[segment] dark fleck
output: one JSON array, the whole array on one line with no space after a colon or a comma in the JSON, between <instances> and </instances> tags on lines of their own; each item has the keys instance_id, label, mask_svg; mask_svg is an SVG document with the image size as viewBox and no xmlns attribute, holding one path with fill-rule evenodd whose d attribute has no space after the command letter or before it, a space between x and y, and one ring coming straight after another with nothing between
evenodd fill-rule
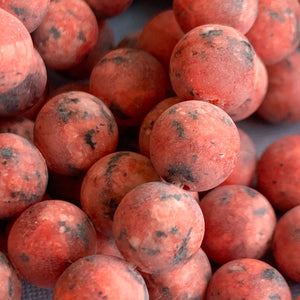
<instances>
[{"instance_id":1,"label":"dark fleck","mask_svg":"<svg viewBox=\"0 0 300 300\"><path fill-rule=\"evenodd\" d=\"M66 124L68 123L69 119L74 113L73 111L68 110L67 105L64 103L60 103L57 107L57 111L60 119Z\"/></svg>"},{"instance_id":2,"label":"dark fleck","mask_svg":"<svg viewBox=\"0 0 300 300\"><path fill-rule=\"evenodd\" d=\"M23 16L26 12L27 11L23 8L16 7L12 5L10 5L10 7L13 11L15 15L16 14L19 18L22 14Z\"/></svg>"},{"instance_id":3,"label":"dark fleck","mask_svg":"<svg viewBox=\"0 0 300 300\"><path fill-rule=\"evenodd\" d=\"M68 226L67 226L65 221L58 221L58 224L60 228L61 226L64 227L64 232L70 232L71 230L72 229Z\"/></svg>"},{"instance_id":4,"label":"dark fleck","mask_svg":"<svg viewBox=\"0 0 300 300\"><path fill-rule=\"evenodd\" d=\"M8 285L8 293L9 297L12 297L13 295L13 288L14 290L13 282L11 277L9 277L8 280L9 280Z\"/></svg>"},{"instance_id":5,"label":"dark fleck","mask_svg":"<svg viewBox=\"0 0 300 300\"><path fill-rule=\"evenodd\" d=\"M228 269L227 273L229 273L242 272L247 271L247 267L244 265L241 264L237 265L232 267L234 268Z\"/></svg>"},{"instance_id":6,"label":"dark fleck","mask_svg":"<svg viewBox=\"0 0 300 300\"><path fill-rule=\"evenodd\" d=\"M281 300L281 296L278 294L273 294L275 295L271 295L270 294L269 299L274 300Z\"/></svg>"},{"instance_id":7,"label":"dark fleck","mask_svg":"<svg viewBox=\"0 0 300 300\"><path fill-rule=\"evenodd\" d=\"M163 288L162 286L162 292L165 293L170 294L170 291L168 287L164 286Z\"/></svg>"},{"instance_id":8,"label":"dark fleck","mask_svg":"<svg viewBox=\"0 0 300 300\"><path fill-rule=\"evenodd\" d=\"M60 33L58 29L54 26L53 25L50 29L50 32L55 40L56 40L60 37Z\"/></svg>"},{"instance_id":9,"label":"dark fleck","mask_svg":"<svg viewBox=\"0 0 300 300\"><path fill-rule=\"evenodd\" d=\"M86 40L86 38L83 32L81 31L80 31L77 36L79 40L85 42Z\"/></svg>"},{"instance_id":10,"label":"dark fleck","mask_svg":"<svg viewBox=\"0 0 300 300\"><path fill-rule=\"evenodd\" d=\"M75 284L73 283L69 285L69 290L73 290L75 286Z\"/></svg>"},{"instance_id":11,"label":"dark fleck","mask_svg":"<svg viewBox=\"0 0 300 300\"><path fill-rule=\"evenodd\" d=\"M123 111L119 105L113 102L112 102L109 107L111 111L112 111L115 116L121 120L130 120L131 118L131 116L129 116L125 113Z\"/></svg>"},{"instance_id":12,"label":"dark fleck","mask_svg":"<svg viewBox=\"0 0 300 300\"><path fill-rule=\"evenodd\" d=\"M176 51L174 55L176 57L180 56L182 53L182 49L180 49Z\"/></svg>"},{"instance_id":13,"label":"dark fleck","mask_svg":"<svg viewBox=\"0 0 300 300\"><path fill-rule=\"evenodd\" d=\"M97 132L93 129L89 129L91 130L88 130L86 134L84 135L84 139L87 144L93 149L95 149L96 144L97 143L93 141L93 135Z\"/></svg>"},{"instance_id":14,"label":"dark fleck","mask_svg":"<svg viewBox=\"0 0 300 300\"><path fill-rule=\"evenodd\" d=\"M160 238L161 237L167 237L167 234L165 232L161 231L157 231L156 234L156 236Z\"/></svg>"},{"instance_id":15,"label":"dark fleck","mask_svg":"<svg viewBox=\"0 0 300 300\"><path fill-rule=\"evenodd\" d=\"M9 147L5 148L1 148L0 150L0 154L3 159L8 159L12 158L13 154L13 149Z\"/></svg>"},{"instance_id":16,"label":"dark fleck","mask_svg":"<svg viewBox=\"0 0 300 300\"><path fill-rule=\"evenodd\" d=\"M258 194L257 191L256 191L253 189L245 186L241 186L241 189L245 191L250 197L255 198L257 195Z\"/></svg>"},{"instance_id":17,"label":"dark fleck","mask_svg":"<svg viewBox=\"0 0 300 300\"><path fill-rule=\"evenodd\" d=\"M178 250L175 254L173 262L174 264L178 264L179 263L187 257L187 253L188 251L187 247L190 237L191 233L193 228L191 227L188 232L186 237L184 238L180 247Z\"/></svg>"},{"instance_id":18,"label":"dark fleck","mask_svg":"<svg viewBox=\"0 0 300 300\"><path fill-rule=\"evenodd\" d=\"M176 107L171 107L169 110L168 114L170 115L175 114L177 110Z\"/></svg>"},{"instance_id":19,"label":"dark fleck","mask_svg":"<svg viewBox=\"0 0 300 300\"><path fill-rule=\"evenodd\" d=\"M31 261L30 260L29 256L27 255L23 252L20 256L22 260L22 261L27 262Z\"/></svg>"},{"instance_id":20,"label":"dark fleck","mask_svg":"<svg viewBox=\"0 0 300 300\"><path fill-rule=\"evenodd\" d=\"M232 119L226 116L223 116L222 119L223 122L230 126L233 126L233 121L231 120Z\"/></svg>"},{"instance_id":21,"label":"dark fleck","mask_svg":"<svg viewBox=\"0 0 300 300\"><path fill-rule=\"evenodd\" d=\"M246 57L247 61L249 64L249 65L253 66L254 62L253 63L253 58L255 54L254 50L250 43L249 43L246 41L241 41L241 42L245 47L244 51L243 52L244 56Z\"/></svg>"},{"instance_id":22,"label":"dark fleck","mask_svg":"<svg viewBox=\"0 0 300 300\"><path fill-rule=\"evenodd\" d=\"M171 228L171 232L172 234L176 234L178 232L178 228L175 226Z\"/></svg>"},{"instance_id":23,"label":"dark fleck","mask_svg":"<svg viewBox=\"0 0 300 300\"><path fill-rule=\"evenodd\" d=\"M175 75L175 77L180 78L181 77L181 73L180 72L176 72Z\"/></svg>"},{"instance_id":24,"label":"dark fleck","mask_svg":"<svg viewBox=\"0 0 300 300\"><path fill-rule=\"evenodd\" d=\"M160 250L158 249L154 249L143 247L140 249L142 250L149 256L154 256L158 254L159 252L160 254Z\"/></svg>"},{"instance_id":25,"label":"dark fleck","mask_svg":"<svg viewBox=\"0 0 300 300\"><path fill-rule=\"evenodd\" d=\"M110 209L106 212L104 213L105 217L107 217L111 220L113 220L113 218L115 211L117 208L119 204L117 200L113 198L109 199L108 201L104 202L104 205Z\"/></svg>"},{"instance_id":26,"label":"dark fleck","mask_svg":"<svg viewBox=\"0 0 300 300\"><path fill-rule=\"evenodd\" d=\"M192 171L190 167L185 165L181 163L176 164L178 165L169 165L168 172L166 178L168 182L172 182L176 181L177 178L180 178L182 182L183 181L194 182L197 180L193 177Z\"/></svg>"},{"instance_id":27,"label":"dark fleck","mask_svg":"<svg viewBox=\"0 0 300 300\"><path fill-rule=\"evenodd\" d=\"M122 240L123 238L127 236L127 230L126 229L122 229L118 237L118 240Z\"/></svg>"},{"instance_id":28,"label":"dark fleck","mask_svg":"<svg viewBox=\"0 0 300 300\"><path fill-rule=\"evenodd\" d=\"M279 286L286 286L286 284L284 280L280 274L279 272L274 269L265 269L262 274L263 277L269 280L271 280L275 279Z\"/></svg>"},{"instance_id":29,"label":"dark fleck","mask_svg":"<svg viewBox=\"0 0 300 300\"><path fill-rule=\"evenodd\" d=\"M285 22L285 21L284 17L277 12L272 10L269 10L269 15L271 19L276 19L280 21L281 23Z\"/></svg>"},{"instance_id":30,"label":"dark fleck","mask_svg":"<svg viewBox=\"0 0 300 300\"><path fill-rule=\"evenodd\" d=\"M110 159L108 163L108 166L105 172L104 176L109 177L111 176L113 171L116 166L117 168L117 163L123 156L127 156L131 155L127 152L119 152L110 158Z\"/></svg>"},{"instance_id":31,"label":"dark fleck","mask_svg":"<svg viewBox=\"0 0 300 300\"><path fill-rule=\"evenodd\" d=\"M112 62L117 65L119 65L126 62L131 62L134 60L131 58L127 58L119 56L115 56L117 57L108 58L104 58L100 60L98 64L103 64L108 62Z\"/></svg>"},{"instance_id":32,"label":"dark fleck","mask_svg":"<svg viewBox=\"0 0 300 300\"><path fill-rule=\"evenodd\" d=\"M253 211L253 213L254 215L259 216L264 216L266 212L266 209L264 208L260 208Z\"/></svg>"},{"instance_id":33,"label":"dark fleck","mask_svg":"<svg viewBox=\"0 0 300 300\"><path fill-rule=\"evenodd\" d=\"M209 38L215 36L219 36L223 34L223 30L209 30L208 32L200 34L200 37L205 38Z\"/></svg>"},{"instance_id":34,"label":"dark fleck","mask_svg":"<svg viewBox=\"0 0 300 300\"><path fill-rule=\"evenodd\" d=\"M192 112L188 112L188 114L193 120L197 120L198 118L198 114L197 110L196 110Z\"/></svg>"},{"instance_id":35,"label":"dark fleck","mask_svg":"<svg viewBox=\"0 0 300 300\"><path fill-rule=\"evenodd\" d=\"M184 129L181 124L181 123L176 120L173 120L172 124L173 128L174 126L178 134L178 136L181 140L182 139L185 137L184 130Z\"/></svg>"},{"instance_id":36,"label":"dark fleck","mask_svg":"<svg viewBox=\"0 0 300 300\"><path fill-rule=\"evenodd\" d=\"M95 255L92 255L85 257L85 260L89 262L94 262L96 257L98 256Z\"/></svg>"},{"instance_id":37,"label":"dark fleck","mask_svg":"<svg viewBox=\"0 0 300 300\"><path fill-rule=\"evenodd\" d=\"M135 280L137 282L142 285L144 285L144 281L143 279L137 272L130 268L127 268L126 271L132 275L132 276Z\"/></svg>"},{"instance_id":38,"label":"dark fleck","mask_svg":"<svg viewBox=\"0 0 300 300\"><path fill-rule=\"evenodd\" d=\"M162 201L169 199L173 199L174 198L178 201L182 200L181 199L181 195L177 194L163 194L160 198L161 202Z\"/></svg>"},{"instance_id":39,"label":"dark fleck","mask_svg":"<svg viewBox=\"0 0 300 300\"><path fill-rule=\"evenodd\" d=\"M226 204L226 205L230 204L230 200L229 200L232 196L232 194L227 192L223 194L223 195L219 200L219 205L221 205Z\"/></svg>"},{"instance_id":40,"label":"dark fleck","mask_svg":"<svg viewBox=\"0 0 300 300\"><path fill-rule=\"evenodd\" d=\"M86 230L85 225L83 224L78 223L76 226L77 230L76 231L76 235L82 239L86 247L90 246L89 245L89 240ZM85 221L84 222L85 224Z\"/></svg>"}]
</instances>

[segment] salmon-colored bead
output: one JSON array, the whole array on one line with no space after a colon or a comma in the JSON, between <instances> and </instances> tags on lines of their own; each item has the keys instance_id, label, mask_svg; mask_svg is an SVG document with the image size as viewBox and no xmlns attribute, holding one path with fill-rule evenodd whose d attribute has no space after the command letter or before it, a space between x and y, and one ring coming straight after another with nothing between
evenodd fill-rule
<instances>
[{"instance_id":1,"label":"salmon-colored bead","mask_svg":"<svg viewBox=\"0 0 300 300\"><path fill-rule=\"evenodd\" d=\"M39 53L34 49L33 54L31 58L30 70L24 80L20 84L4 93L0 94L0 116L4 117L15 116L22 114L33 107L39 100L43 96L45 92L47 80L47 74L45 65Z\"/></svg>"},{"instance_id":2,"label":"salmon-colored bead","mask_svg":"<svg viewBox=\"0 0 300 300\"><path fill-rule=\"evenodd\" d=\"M138 39L136 47L143 50L148 52L158 59L168 71L170 59L173 49L184 33L179 26L175 18L173 10L166 10L159 13L146 23Z\"/></svg>"},{"instance_id":3,"label":"salmon-colored bead","mask_svg":"<svg viewBox=\"0 0 300 300\"><path fill-rule=\"evenodd\" d=\"M71 68L65 72L72 77L79 78L89 78L91 74L92 69L105 54L113 49L115 43L114 34L110 25L106 20L98 20L98 32L99 30L97 41L95 45L88 53L80 63Z\"/></svg>"},{"instance_id":4,"label":"salmon-colored bead","mask_svg":"<svg viewBox=\"0 0 300 300\"><path fill-rule=\"evenodd\" d=\"M132 189L141 184L152 181L160 181L160 178L154 169L149 158L138 153L127 151L115 152L103 157L94 164L87 172L82 183L80 200L83 210L88 214L96 228L106 234L112 234L113 217L116 209L124 196Z\"/></svg>"},{"instance_id":5,"label":"salmon-colored bead","mask_svg":"<svg viewBox=\"0 0 300 300\"><path fill-rule=\"evenodd\" d=\"M220 24L233 27L244 34L247 33L252 26L257 16L258 4L258 0L244 0L240 1L232 0L199 0L195 1L191 0L173 0L173 8L176 18L182 29L186 32L198 26L206 24Z\"/></svg>"},{"instance_id":6,"label":"salmon-colored bead","mask_svg":"<svg viewBox=\"0 0 300 300\"><path fill-rule=\"evenodd\" d=\"M28 31L21 21L11 14L0 8L0 29L1 27L0 36L0 95L5 92L18 86L25 78L29 74L33 53L33 45L31 37Z\"/></svg>"},{"instance_id":7,"label":"salmon-colored bead","mask_svg":"<svg viewBox=\"0 0 300 300\"><path fill-rule=\"evenodd\" d=\"M204 233L204 219L200 208L198 204L191 194L174 185L161 182L152 182L140 185L135 188L125 195L115 212L113 226L113 233L118 248L126 260L136 265L141 272L150 273L159 273L170 272L183 266L197 252L201 245Z\"/></svg>"},{"instance_id":8,"label":"salmon-colored bead","mask_svg":"<svg viewBox=\"0 0 300 300\"><path fill-rule=\"evenodd\" d=\"M96 233L92 223L84 212L75 205L65 201L59 200L46 200L35 204L26 209L16 220L13 224L8 237L8 254L15 268L24 279L40 287L49 288L53 288L58 278L65 269L73 262L82 257L95 254L97 245L96 238Z\"/></svg>"},{"instance_id":9,"label":"salmon-colored bead","mask_svg":"<svg viewBox=\"0 0 300 300\"><path fill-rule=\"evenodd\" d=\"M258 68L259 68L255 51L245 36L235 29L228 26L216 24L207 24L196 27L184 35L175 46L172 53L170 61L170 80L173 88L178 97L184 100L197 99L207 101L220 107L228 112L242 104L246 99L251 98L256 84Z\"/></svg>"},{"instance_id":10,"label":"salmon-colored bead","mask_svg":"<svg viewBox=\"0 0 300 300\"><path fill-rule=\"evenodd\" d=\"M134 0L116 0L112 1L108 0L100 0L102 1L96 0L85 0L90 6L93 10L96 16L101 19L111 18L120 14L127 10L133 1Z\"/></svg>"},{"instance_id":11,"label":"salmon-colored bead","mask_svg":"<svg viewBox=\"0 0 300 300\"><path fill-rule=\"evenodd\" d=\"M139 148L140 152L148 157L150 157L149 147L150 141L150 136L155 122L160 115L168 108L177 103L181 102L181 100L177 97L172 97L164 99L160 102L154 107L151 110L145 117L139 129Z\"/></svg>"},{"instance_id":12,"label":"salmon-colored bead","mask_svg":"<svg viewBox=\"0 0 300 300\"><path fill-rule=\"evenodd\" d=\"M95 46L98 35L98 28L96 18L89 6L82 0L61 0L59 1L51 1L49 5L47 14L38 28L33 33L33 41L35 46L41 55L47 67L59 70L64 70L74 66L80 62L91 49Z\"/></svg>"},{"instance_id":13,"label":"salmon-colored bead","mask_svg":"<svg viewBox=\"0 0 300 300\"><path fill-rule=\"evenodd\" d=\"M32 120L21 117L17 117L15 118L5 118L0 120L0 133L13 133L21 136L27 139L31 142L33 143L33 135L34 123Z\"/></svg>"},{"instance_id":14,"label":"salmon-colored bead","mask_svg":"<svg viewBox=\"0 0 300 300\"><path fill-rule=\"evenodd\" d=\"M17 216L27 207L41 200L45 192L48 180L48 174L45 160L39 150L30 142L26 139L18 135L10 133L0 133L0 189L1 193L0 204L0 218L5 218Z\"/></svg>"},{"instance_id":15,"label":"salmon-colored bead","mask_svg":"<svg viewBox=\"0 0 300 300\"><path fill-rule=\"evenodd\" d=\"M149 297L145 282L140 274L136 271L134 266L121 259L112 256L100 255L94 255L80 259L67 268L58 280L53 293L53 300L80 300L101 299L144 300L149 299Z\"/></svg>"},{"instance_id":16,"label":"salmon-colored bead","mask_svg":"<svg viewBox=\"0 0 300 300\"><path fill-rule=\"evenodd\" d=\"M15 300L20 300L21 298L22 288L21 281L13 267L4 253L0 252L0 283L1 281L0 288L0 299Z\"/></svg>"},{"instance_id":17,"label":"salmon-colored bead","mask_svg":"<svg viewBox=\"0 0 300 300\"><path fill-rule=\"evenodd\" d=\"M297 49L285 59L275 64L268 66L267 68L269 79L269 85L267 93L262 103L257 111L258 115L268 122L277 123L281 122L284 123L295 123L300 121L300 98L299 100L300 88L299 82L300 74L300 43Z\"/></svg>"},{"instance_id":18,"label":"salmon-colored bead","mask_svg":"<svg viewBox=\"0 0 300 300\"><path fill-rule=\"evenodd\" d=\"M226 179L231 173L236 165L240 148L240 138L236 126L229 116L220 108L212 104L203 101L193 100L181 102L172 106L163 112L154 124L150 138L150 157L156 171L163 179L192 191L206 191L218 185Z\"/></svg>"},{"instance_id":19,"label":"salmon-colored bead","mask_svg":"<svg viewBox=\"0 0 300 300\"><path fill-rule=\"evenodd\" d=\"M243 120L247 118L256 112L259 108L264 100L267 90L269 82L269 78L266 67L260 58L256 55L256 59L258 67L256 79L251 97L247 99L239 106L229 111L228 113L235 122Z\"/></svg>"},{"instance_id":20,"label":"salmon-colored bead","mask_svg":"<svg viewBox=\"0 0 300 300\"><path fill-rule=\"evenodd\" d=\"M209 192L201 199L200 204L205 220L206 230L202 246L208 257L219 264L223 264L231 260L241 258L262 258L270 247L272 238L276 224L276 216L273 208L267 199L261 194L255 190L249 187L236 185L224 185L226 186L218 187Z\"/></svg>"},{"instance_id":21,"label":"salmon-colored bead","mask_svg":"<svg viewBox=\"0 0 300 300\"><path fill-rule=\"evenodd\" d=\"M160 62L150 54L141 50L130 48L118 48L107 53L98 63L93 70L90 79L90 92L100 99L109 107L116 118L117 124L125 126L135 126L140 124L145 116L152 107L165 98L166 92L169 85L167 74Z\"/></svg>"},{"instance_id":22,"label":"salmon-colored bead","mask_svg":"<svg viewBox=\"0 0 300 300\"><path fill-rule=\"evenodd\" d=\"M257 177L258 189L264 194L274 207L282 211L286 211L300 204L300 189L298 179L300 175L300 135L289 135L276 140L266 148L258 162L257 171Z\"/></svg>"},{"instance_id":23,"label":"salmon-colored bead","mask_svg":"<svg viewBox=\"0 0 300 300\"><path fill-rule=\"evenodd\" d=\"M236 165L232 172L227 179L219 185L226 185L231 184L249 186L252 184L255 176L258 158L256 147L253 141L249 135L244 131L242 129L238 128L240 139L240 150L238 160Z\"/></svg>"},{"instance_id":24,"label":"salmon-colored bead","mask_svg":"<svg viewBox=\"0 0 300 300\"><path fill-rule=\"evenodd\" d=\"M44 18L47 13L50 0L34 0L30 1L26 0L4 0L0 2L0 8L4 9L15 16L22 22L30 33L34 31L40 24Z\"/></svg>"},{"instance_id":25,"label":"salmon-colored bead","mask_svg":"<svg viewBox=\"0 0 300 300\"><path fill-rule=\"evenodd\" d=\"M151 299L204 299L205 292L209 281L212 275L212 271L210 263L204 251L200 248L198 251L185 265L178 269L171 272L160 274L151 274L141 273L146 282L150 298Z\"/></svg>"},{"instance_id":26,"label":"salmon-colored bead","mask_svg":"<svg viewBox=\"0 0 300 300\"><path fill-rule=\"evenodd\" d=\"M255 259L245 258L230 261L219 268L213 275L208 285L205 299L210 300L246 299L253 299L268 300L273 299L292 300L291 291L284 277L272 266L265 262Z\"/></svg>"},{"instance_id":27,"label":"salmon-colored bead","mask_svg":"<svg viewBox=\"0 0 300 300\"><path fill-rule=\"evenodd\" d=\"M272 252L276 262L282 272L297 282L300 282L300 260L299 256L300 250L300 205L298 205L288 211L280 218L275 230L272 246Z\"/></svg>"},{"instance_id":28,"label":"salmon-colored bead","mask_svg":"<svg viewBox=\"0 0 300 300\"><path fill-rule=\"evenodd\" d=\"M101 100L88 93L76 91L59 94L49 100L43 107L36 118L34 130L34 142L43 154L46 160L48 167L55 172L65 175L78 175L84 172L95 162L103 156L115 151L118 141L118 129L114 118L111 112Z\"/></svg>"},{"instance_id":29,"label":"salmon-colored bead","mask_svg":"<svg viewBox=\"0 0 300 300\"><path fill-rule=\"evenodd\" d=\"M266 65L269 65L277 63L293 52L297 47L300 41L300 32L299 28L300 24L300 7L296 0L259 0L257 19L250 30L246 35L256 52Z\"/></svg>"}]
</instances>

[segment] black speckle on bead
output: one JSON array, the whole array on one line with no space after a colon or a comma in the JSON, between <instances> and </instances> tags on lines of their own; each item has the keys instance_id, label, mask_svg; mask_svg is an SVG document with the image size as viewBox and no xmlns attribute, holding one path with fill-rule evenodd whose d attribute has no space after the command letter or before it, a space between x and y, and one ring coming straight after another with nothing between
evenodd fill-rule
<instances>
[{"instance_id":1,"label":"black speckle on bead","mask_svg":"<svg viewBox=\"0 0 300 300\"><path fill-rule=\"evenodd\" d=\"M23 252L24 253L21 253L20 257L23 262L29 262L30 260L29 256Z\"/></svg>"},{"instance_id":2,"label":"black speckle on bead","mask_svg":"<svg viewBox=\"0 0 300 300\"><path fill-rule=\"evenodd\" d=\"M169 115L172 115L176 113L177 112L177 108L175 107L171 107L168 112Z\"/></svg>"},{"instance_id":3,"label":"black speckle on bead","mask_svg":"<svg viewBox=\"0 0 300 300\"><path fill-rule=\"evenodd\" d=\"M109 107L111 111L112 111L115 116L121 120L130 120L131 118L132 117L123 112L122 108L117 104L112 102Z\"/></svg>"},{"instance_id":4,"label":"black speckle on bead","mask_svg":"<svg viewBox=\"0 0 300 300\"><path fill-rule=\"evenodd\" d=\"M118 240L122 240L122 239L127 237L127 230L126 229L122 229L120 232L119 237L118 235Z\"/></svg>"},{"instance_id":5,"label":"black speckle on bead","mask_svg":"<svg viewBox=\"0 0 300 300\"><path fill-rule=\"evenodd\" d=\"M85 42L86 40L86 38L83 32L81 31L80 31L77 36L77 38L81 41Z\"/></svg>"},{"instance_id":6,"label":"black speckle on bead","mask_svg":"<svg viewBox=\"0 0 300 300\"><path fill-rule=\"evenodd\" d=\"M245 192L252 198L253 198L257 197L258 193L258 192L251 188L245 186L241 186L241 189Z\"/></svg>"},{"instance_id":7,"label":"black speckle on bead","mask_svg":"<svg viewBox=\"0 0 300 300\"><path fill-rule=\"evenodd\" d=\"M50 29L50 32L53 37L55 40L59 39L61 34L60 33L58 29L54 26L53 25Z\"/></svg>"},{"instance_id":8,"label":"black speckle on bead","mask_svg":"<svg viewBox=\"0 0 300 300\"><path fill-rule=\"evenodd\" d=\"M107 168L104 174L104 176L109 177L111 176L113 171L117 165L118 162L122 157L127 156L127 157L131 155L127 152L119 152L117 153L111 157L107 165Z\"/></svg>"},{"instance_id":9,"label":"black speckle on bead","mask_svg":"<svg viewBox=\"0 0 300 300\"><path fill-rule=\"evenodd\" d=\"M60 119L62 121L66 124L69 122L69 118L75 113L73 111L69 110L66 104L62 102L63 103L60 103L57 107L57 112Z\"/></svg>"},{"instance_id":10,"label":"black speckle on bead","mask_svg":"<svg viewBox=\"0 0 300 300\"><path fill-rule=\"evenodd\" d=\"M262 208L264 207L260 208L259 208L253 211L253 214L256 216L264 216L266 212L266 208Z\"/></svg>"},{"instance_id":11,"label":"black speckle on bead","mask_svg":"<svg viewBox=\"0 0 300 300\"><path fill-rule=\"evenodd\" d=\"M76 226L76 236L78 236L84 243L87 248L89 245L89 240L86 230L86 226L84 224L87 222L85 221L84 220L83 224L79 223Z\"/></svg>"},{"instance_id":12,"label":"black speckle on bead","mask_svg":"<svg viewBox=\"0 0 300 300\"><path fill-rule=\"evenodd\" d=\"M115 65L119 65L127 62L132 62L133 60L133 58L128 58L120 56L114 56L116 57L108 58L104 58L100 60L98 64L103 64L111 62L115 64Z\"/></svg>"},{"instance_id":13,"label":"black speckle on bead","mask_svg":"<svg viewBox=\"0 0 300 300\"><path fill-rule=\"evenodd\" d=\"M109 200L104 202L104 204L108 209L109 210L104 213L104 217L109 219L112 220L113 220L113 218L115 211L117 208L119 204L117 200L113 198L109 199Z\"/></svg>"},{"instance_id":14,"label":"black speckle on bead","mask_svg":"<svg viewBox=\"0 0 300 300\"><path fill-rule=\"evenodd\" d=\"M262 274L263 278L270 280L275 280L279 286L285 286L287 285L283 278L277 270L270 268L266 269L262 272Z\"/></svg>"},{"instance_id":15,"label":"black speckle on bead","mask_svg":"<svg viewBox=\"0 0 300 300\"><path fill-rule=\"evenodd\" d=\"M228 192L227 192L223 194L221 198L219 198L219 205L229 205L230 203L230 199L232 196L232 194Z\"/></svg>"},{"instance_id":16,"label":"black speckle on bead","mask_svg":"<svg viewBox=\"0 0 300 300\"><path fill-rule=\"evenodd\" d=\"M189 112L188 113L189 117L191 117L191 119L196 120L198 119L198 113L196 109L195 111Z\"/></svg>"},{"instance_id":17,"label":"black speckle on bead","mask_svg":"<svg viewBox=\"0 0 300 300\"><path fill-rule=\"evenodd\" d=\"M180 122L176 120L173 120L172 125L176 129L179 139L183 139L185 136L184 132L184 128Z\"/></svg>"},{"instance_id":18,"label":"black speckle on bead","mask_svg":"<svg viewBox=\"0 0 300 300\"><path fill-rule=\"evenodd\" d=\"M161 231L156 231L156 236L160 238L163 238L161 237L166 238L167 236L167 234L165 232Z\"/></svg>"},{"instance_id":19,"label":"black speckle on bead","mask_svg":"<svg viewBox=\"0 0 300 300\"><path fill-rule=\"evenodd\" d=\"M230 126L233 126L234 124L232 120L228 115L228 117L226 116L222 116L222 121L226 124Z\"/></svg>"},{"instance_id":20,"label":"black speckle on bead","mask_svg":"<svg viewBox=\"0 0 300 300\"><path fill-rule=\"evenodd\" d=\"M279 294L275 294L273 295L269 295L269 299L272 300L281 300L281 296Z\"/></svg>"},{"instance_id":21,"label":"black speckle on bead","mask_svg":"<svg viewBox=\"0 0 300 300\"><path fill-rule=\"evenodd\" d=\"M193 175L193 173L190 167L181 163L177 163L179 164L169 165L168 172L166 178L167 181L170 182L177 182L178 178L179 179L184 182L195 182L196 180Z\"/></svg>"},{"instance_id":22,"label":"black speckle on bead","mask_svg":"<svg viewBox=\"0 0 300 300\"><path fill-rule=\"evenodd\" d=\"M162 286L162 292L168 294L170 294L170 289L168 287L164 286L163 288Z\"/></svg>"},{"instance_id":23,"label":"black speckle on bead","mask_svg":"<svg viewBox=\"0 0 300 300\"><path fill-rule=\"evenodd\" d=\"M75 286L74 282L73 284L72 282L69 286L69 290L73 290Z\"/></svg>"},{"instance_id":24,"label":"black speckle on bead","mask_svg":"<svg viewBox=\"0 0 300 300\"><path fill-rule=\"evenodd\" d=\"M244 48L243 52L242 52L245 57L248 64L252 66L254 65L254 60L255 52L253 48L249 42L243 40L242 42L241 40L241 42L244 47Z\"/></svg>"},{"instance_id":25,"label":"black speckle on bead","mask_svg":"<svg viewBox=\"0 0 300 300\"><path fill-rule=\"evenodd\" d=\"M269 9L269 15L271 19L278 20L282 23L286 22L285 21L285 18L280 14L277 12L273 10Z\"/></svg>"},{"instance_id":26,"label":"black speckle on bead","mask_svg":"<svg viewBox=\"0 0 300 300\"><path fill-rule=\"evenodd\" d=\"M160 198L161 201L164 201L170 199L176 199L178 201L182 200L181 199L181 195L177 194L163 194Z\"/></svg>"},{"instance_id":27,"label":"black speckle on bead","mask_svg":"<svg viewBox=\"0 0 300 300\"><path fill-rule=\"evenodd\" d=\"M6 148L1 148L0 150L0 154L3 159L8 160L13 157L13 149L10 147L4 147Z\"/></svg>"},{"instance_id":28,"label":"black speckle on bead","mask_svg":"<svg viewBox=\"0 0 300 300\"><path fill-rule=\"evenodd\" d=\"M176 234L179 230L177 226L175 226L171 228L171 232L172 234Z\"/></svg>"},{"instance_id":29,"label":"black speckle on bead","mask_svg":"<svg viewBox=\"0 0 300 300\"><path fill-rule=\"evenodd\" d=\"M140 249L146 253L146 255L150 256L154 256L160 253L160 249L155 249L144 247L143 247Z\"/></svg>"},{"instance_id":30,"label":"black speckle on bead","mask_svg":"<svg viewBox=\"0 0 300 300\"><path fill-rule=\"evenodd\" d=\"M191 227L188 232L186 236L182 241L182 243L179 248L177 252L175 254L173 262L175 265L180 263L183 260L187 258L188 249L187 246L190 239L190 236L193 228Z\"/></svg>"},{"instance_id":31,"label":"black speckle on bead","mask_svg":"<svg viewBox=\"0 0 300 300\"><path fill-rule=\"evenodd\" d=\"M13 281L11 277L9 277L8 280L8 294L10 298L13 296L14 288Z\"/></svg>"},{"instance_id":32,"label":"black speckle on bead","mask_svg":"<svg viewBox=\"0 0 300 300\"><path fill-rule=\"evenodd\" d=\"M97 143L93 141L93 136L95 135L96 131L93 129L91 129L87 131L84 136L84 139L86 143L87 144L93 149L95 149L95 147Z\"/></svg>"},{"instance_id":33,"label":"black speckle on bead","mask_svg":"<svg viewBox=\"0 0 300 300\"><path fill-rule=\"evenodd\" d=\"M214 29L210 30L204 33L201 33L200 36L202 38L210 38L215 36L219 36L223 34L223 30L217 30Z\"/></svg>"}]
</instances>

